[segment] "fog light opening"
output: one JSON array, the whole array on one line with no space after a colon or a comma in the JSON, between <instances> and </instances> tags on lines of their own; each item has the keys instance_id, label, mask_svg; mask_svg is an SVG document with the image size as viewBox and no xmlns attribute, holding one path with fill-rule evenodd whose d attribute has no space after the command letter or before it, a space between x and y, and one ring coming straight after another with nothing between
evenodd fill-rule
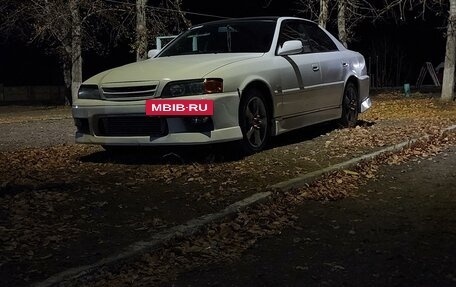
<instances>
[{"instance_id":1,"label":"fog light opening","mask_svg":"<svg viewBox=\"0 0 456 287\"><path fill-rule=\"evenodd\" d=\"M209 121L209 117L194 117L190 118L190 123L194 125L199 125L207 123Z\"/></svg>"},{"instance_id":2,"label":"fog light opening","mask_svg":"<svg viewBox=\"0 0 456 287\"><path fill-rule=\"evenodd\" d=\"M84 118L74 118L74 123L77 129L77 133L90 134L89 123L88 119Z\"/></svg>"}]
</instances>

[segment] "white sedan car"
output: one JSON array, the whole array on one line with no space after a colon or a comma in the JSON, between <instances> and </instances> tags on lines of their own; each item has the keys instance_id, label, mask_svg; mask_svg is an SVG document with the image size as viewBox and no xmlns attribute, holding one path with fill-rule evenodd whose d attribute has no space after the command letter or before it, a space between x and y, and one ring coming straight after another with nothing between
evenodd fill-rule
<instances>
[{"instance_id":1,"label":"white sedan car","mask_svg":"<svg viewBox=\"0 0 456 287\"><path fill-rule=\"evenodd\" d=\"M251 153L263 149L271 136L325 121L338 120L342 126L351 127L356 124L358 114L371 106L369 95L369 79L364 58L361 54L347 49L328 32L311 21L292 17L264 17L222 20L198 25L181 34L151 59L126 65L103 72L85 81L81 87L77 98L73 100L72 112L77 128L76 143L101 144L107 149L119 146L197 145L231 141L239 141L246 152Z\"/></svg>"}]
</instances>

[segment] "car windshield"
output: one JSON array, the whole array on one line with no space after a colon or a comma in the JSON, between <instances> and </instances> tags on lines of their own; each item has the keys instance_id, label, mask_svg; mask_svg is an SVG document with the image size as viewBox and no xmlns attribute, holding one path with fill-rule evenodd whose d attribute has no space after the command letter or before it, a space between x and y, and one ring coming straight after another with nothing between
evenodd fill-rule
<instances>
[{"instance_id":1,"label":"car windshield","mask_svg":"<svg viewBox=\"0 0 456 287\"><path fill-rule=\"evenodd\" d=\"M195 54L230 53L241 53L266 52L270 50L276 24L274 20L249 20L244 21L237 21L207 24L195 27L185 32L163 50L159 57Z\"/></svg>"}]
</instances>

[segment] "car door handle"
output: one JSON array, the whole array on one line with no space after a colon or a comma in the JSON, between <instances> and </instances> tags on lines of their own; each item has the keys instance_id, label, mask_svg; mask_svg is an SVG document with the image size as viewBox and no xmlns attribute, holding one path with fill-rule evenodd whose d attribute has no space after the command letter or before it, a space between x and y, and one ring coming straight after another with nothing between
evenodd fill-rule
<instances>
[{"instance_id":1,"label":"car door handle","mask_svg":"<svg viewBox=\"0 0 456 287\"><path fill-rule=\"evenodd\" d=\"M319 71L319 69L320 69L318 65L314 64L312 66L312 70L315 72Z\"/></svg>"}]
</instances>

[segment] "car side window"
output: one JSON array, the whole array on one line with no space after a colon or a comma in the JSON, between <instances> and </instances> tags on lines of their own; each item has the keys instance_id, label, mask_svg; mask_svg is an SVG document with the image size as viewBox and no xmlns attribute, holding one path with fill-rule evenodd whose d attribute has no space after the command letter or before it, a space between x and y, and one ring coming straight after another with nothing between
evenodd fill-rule
<instances>
[{"instance_id":1,"label":"car side window","mask_svg":"<svg viewBox=\"0 0 456 287\"><path fill-rule=\"evenodd\" d=\"M285 20L281 26L278 43L280 48L284 42L291 40L298 40L302 41L303 49L302 53L311 53L312 51L310 44L310 39L306 32L304 23L302 21L290 20Z\"/></svg>"},{"instance_id":2,"label":"car side window","mask_svg":"<svg viewBox=\"0 0 456 287\"><path fill-rule=\"evenodd\" d=\"M324 52L337 51L338 49L334 42L331 39L318 25L313 23L307 22L308 23L304 23L305 29L304 27L305 32L309 35L310 40L310 44L313 52Z\"/></svg>"}]
</instances>

